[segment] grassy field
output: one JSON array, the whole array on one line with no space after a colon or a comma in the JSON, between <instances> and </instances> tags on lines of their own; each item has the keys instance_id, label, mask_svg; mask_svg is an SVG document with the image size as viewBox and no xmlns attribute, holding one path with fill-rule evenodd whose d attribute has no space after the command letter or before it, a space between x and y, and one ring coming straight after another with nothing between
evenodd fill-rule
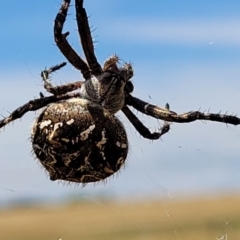
<instances>
[{"instance_id":1,"label":"grassy field","mask_svg":"<svg viewBox=\"0 0 240 240\"><path fill-rule=\"evenodd\" d=\"M135 203L119 203L99 201L92 203L81 202L59 207L18 208L0 211L0 240L86 240L131 240L140 239L155 240L159 239L168 240L177 240L181 239L188 240L235 240L240 239L240 197L224 197L220 198L203 200L162 201Z\"/></svg>"}]
</instances>

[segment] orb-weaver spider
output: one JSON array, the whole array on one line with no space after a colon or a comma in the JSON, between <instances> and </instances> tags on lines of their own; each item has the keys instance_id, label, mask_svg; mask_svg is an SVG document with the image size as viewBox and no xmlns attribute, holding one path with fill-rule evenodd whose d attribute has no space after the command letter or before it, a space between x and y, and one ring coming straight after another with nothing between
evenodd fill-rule
<instances>
[{"instance_id":1,"label":"orb-weaver spider","mask_svg":"<svg viewBox=\"0 0 240 240\"><path fill-rule=\"evenodd\" d=\"M33 125L31 137L33 152L49 173L51 180L63 180L82 183L95 182L103 180L116 172L124 165L128 152L128 141L126 132L122 124L113 114L121 110L140 134L144 138L155 140L159 138L170 130L170 122L184 123L199 120L207 120L237 125L240 124L240 119L232 115L205 113L198 111L193 111L181 114L171 111L168 104L163 108L157 107L132 96L134 88L131 79L133 75L133 69L131 63L126 63L119 67L119 59L116 55L111 57L101 66L98 62L94 52L94 48L86 12L83 6L83 0L75 0L76 18L83 51L86 58L87 63L76 53L67 41L68 32L62 33L63 27L71 0L64 0L56 17L54 27L54 36L57 46L69 62L82 73L84 80L54 87L51 83L48 75L66 65L66 63L59 64L41 73L45 89L53 95L47 97L40 93L40 98L32 100L15 110L7 117L0 121L0 128L21 117L27 112L45 108ZM130 109L129 105L141 112L154 118L164 120L163 126L156 132L151 133L135 115Z\"/></svg>"}]
</instances>

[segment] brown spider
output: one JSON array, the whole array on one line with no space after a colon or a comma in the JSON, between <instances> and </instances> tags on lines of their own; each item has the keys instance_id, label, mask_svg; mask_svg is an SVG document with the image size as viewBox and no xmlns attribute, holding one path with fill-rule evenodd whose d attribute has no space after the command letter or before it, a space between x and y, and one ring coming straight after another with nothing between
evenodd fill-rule
<instances>
[{"instance_id":1,"label":"brown spider","mask_svg":"<svg viewBox=\"0 0 240 240\"><path fill-rule=\"evenodd\" d=\"M35 111L41 108L45 108L35 122L32 128L31 140L34 153L49 173L51 180L63 180L82 183L94 182L103 180L116 172L124 165L128 152L128 141L126 132L122 124L114 115L118 110L122 111L140 134L145 138L153 140L158 139L170 130L169 122L187 123L197 120L208 120L236 125L240 124L240 118L231 115L207 113L196 111L192 111L182 114L171 111L168 104L163 108L157 107L132 96L134 87L130 80L133 76L133 69L130 63L119 66L119 58L115 56L110 57L101 67L94 53L94 49L86 11L83 7L83 0L75 0L76 17L81 43L87 62L87 64L73 49L66 39L70 32L62 33L63 26L67 16L70 0L64 0L55 20L54 29L54 36L57 46L70 63L81 72L85 80L54 87L51 83L48 75L66 65L66 63L59 64L41 73L45 89L53 95L44 97L40 92L40 98L32 100L15 110L7 117L0 121L0 128L21 117L28 111ZM159 132L151 133L135 115L128 106L132 107L145 114L165 121Z\"/></svg>"}]
</instances>

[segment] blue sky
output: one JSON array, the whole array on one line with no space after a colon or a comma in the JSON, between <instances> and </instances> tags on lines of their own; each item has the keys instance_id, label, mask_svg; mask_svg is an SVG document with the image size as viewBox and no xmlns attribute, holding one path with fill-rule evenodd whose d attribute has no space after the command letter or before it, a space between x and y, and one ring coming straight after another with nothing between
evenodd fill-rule
<instances>
[{"instance_id":1,"label":"blue sky","mask_svg":"<svg viewBox=\"0 0 240 240\"><path fill-rule=\"evenodd\" d=\"M104 0L85 0L85 6L89 15L96 47L96 53L100 63L113 54L119 54L123 60L133 62L135 73L133 80L136 96L161 106L168 102L173 110L179 113L197 109L235 113L240 113L240 19L239 15L240 1L146 1L142 2L121 0L116 1ZM178 196L203 193L216 194L220 192L233 192L240 189L239 165L240 149L240 127L235 127L211 123L173 124L171 132L161 140L152 142L141 138L120 113L120 117L127 129L130 141L131 148L126 167L116 178L109 179L107 183L84 188L53 183L48 180L43 170L30 154L31 148L29 141L30 126L37 114L29 113L21 120L9 125L0 134L0 195L3 200L28 197L48 197L55 200L68 193L86 193L86 196L102 192L119 197L134 196ZM53 21L60 5L60 1L24 1L18 2L10 0L1 3L0 16L1 27L0 62L0 114L5 115L30 99L37 97L39 92L43 91L39 74L45 68L61 62L65 60L54 44L52 31ZM64 69L53 75L53 82L58 84L82 79L81 75L68 64ZM74 7L71 7L65 28L66 31L70 31L69 42L81 53L74 15ZM160 122L138 114L139 118L144 118L144 122L152 130L159 128Z\"/></svg>"}]
</instances>

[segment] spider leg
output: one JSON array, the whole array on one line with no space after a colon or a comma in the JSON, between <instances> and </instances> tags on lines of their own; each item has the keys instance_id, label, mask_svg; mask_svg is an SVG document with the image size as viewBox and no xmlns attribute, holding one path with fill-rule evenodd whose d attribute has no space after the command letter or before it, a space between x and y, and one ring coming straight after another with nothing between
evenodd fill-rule
<instances>
[{"instance_id":1,"label":"spider leg","mask_svg":"<svg viewBox=\"0 0 240 240\"><path fill-rule=\"evenodd\" d=\"M67 40L67 36L69 35L69 31L63 34L62 32L64 23L66 19L67 14L70 3L70 0L63 0L63 2L59 11L57 15L56 16L54 26L54 38L56 43L58 47L62 53L67 59L76 69L80 70L85 80L89 79L91 76L90 70L89 70L88 66L84 60L80 57L78 55L73 49Z\"/></svg>"},{"instance_id":2,"label":"spider leg","mask_svg":"<svg viewBox=\"0 0 240 240\"><path fill-rule=\"evenodd\" d=\"M64 62L60 64L52 67L41 72L41 76L44 83L44 87L48 92L53 94L55 95L59 95L64 94L71 91L78 89L82 86L83 82L84 81L79 81L72 83L65 84L60 86L53 86L50 79L50 74L53 72L58 70L66 65L66 63Z\"/></svg>"},{"instance_id":3,"label":"spider leg","mask_svg":"<svg viewBox=\"0 0 240 240\"><path fill-rule=\"evenodd\" d=\"M86 58L90 69L92 74L94 75L98 75L102 73L102 68L100 64L98 62L94 52L94 47L93 43L87 15L85 8L83 8L83 0L75 0L76 14L77 23L82 47Z\"/></svg>"},{"instance_id":4,"label":"spider leg","mask_svg":"<svg viewBox=\"0 0 240 240\"><path fill-rule=\"evenodd\" d=\"M0 128L4 127L4 126L13 121L20 118L26 113L30 111L35 111L46 106L51 103L57 102L61 100L64 100L75 97L80 97L80 94L78 93L68 93L70 94L56 95L55 95L47 97L41 97L37 99L31 100L27 103L23 105L15 110L7 117L1 120L0 121Z\"/></svg>"},{"instance_id":5,"label":"spider leg","mask_svg":"<svg viewBox=\"0 0 240 240\"><path fill-rule=\"evenodd\" d=\"M193 122L194 121L198 120L202 120L218 122L235 125L239 125L240 123L240 119L236 116L224 114L216 113L212 113L206 112L206 113L198 111L192 111L185 113L181 114L177 114L177 113L169 110L152 105L128 94L126 98L126 104L131 106L138 110L139 111L145 114L153 117L159 119L170 122L185 123Z\"/></svg>"},{"instance_id":6,"label":"spider leg","mask_svg":"<svg viewBox=\"0 0 240 240\"><path fill-rule=\"evenodd\" d=\"M159 138L170 130L170 125L167 123L163 123L165 124L161 127L159 132L155 132L151 133L148 128L143 125L143 124L134 114L127 106L124 106L122 109L123 112L136 129L140 134L142 136L145 138L152 140L154 140L159 139Z\"/></svg>"}]
</instances>

